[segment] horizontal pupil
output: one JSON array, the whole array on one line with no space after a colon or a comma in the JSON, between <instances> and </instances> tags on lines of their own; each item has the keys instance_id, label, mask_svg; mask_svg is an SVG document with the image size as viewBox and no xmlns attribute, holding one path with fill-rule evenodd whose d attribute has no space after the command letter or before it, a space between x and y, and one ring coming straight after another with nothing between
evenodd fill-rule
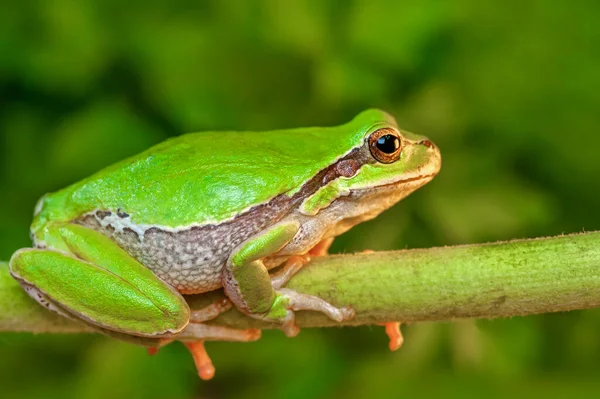
<instances>
[{"instance_id":1,"label":"horizontal pupil","mask_svg":"<svg viewBox=\"0 0 600 399\"><path fill-rule=\"evenodd\" d=\"M400 140L396 136L392 135L384 135L377 140L377 148L381 151L387 154L394 153L400 146Z\"/></svg>"}]
</instances>

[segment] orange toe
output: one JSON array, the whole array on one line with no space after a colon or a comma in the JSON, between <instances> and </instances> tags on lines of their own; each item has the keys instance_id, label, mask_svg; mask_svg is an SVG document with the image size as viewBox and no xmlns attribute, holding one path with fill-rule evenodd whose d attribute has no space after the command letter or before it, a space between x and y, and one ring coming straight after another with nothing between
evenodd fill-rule
<instances>
[{"instance_id":1,"label":"orange toe","mask_svg":"<svg viewBox=\"0 0 600 399\"><path fill-rule=\"evenodd\" d=\"M148 355L152 356L156 354L158 351L158 347L148 347L147 350Z\"/></svg>"},{"instance_id":2,"label":"orange toe","mask_svg":"<svg viewBox=\"0 0 600 399\"><path fill-rule=\"evenodd\" d=\"M207 353L204 347L204 341L196 341L194 342L184 342L185 345L190 351L194 360L200 378L204 380L208 380L212 379L215 373L215 369L210 358Z\"/></svg>"},{"instance_id":3,"label":"orange toe","mask_svg":"<svg viewBox=\"0 0 600 399\"><path fill-rule=\"evenodd\" d=\"M389 347L391 351L395 351L401 347L404 341L402 334L400 330L400 322L389 322L385 324L385 331L389 338Z\"/></svg>"}]
</instances>

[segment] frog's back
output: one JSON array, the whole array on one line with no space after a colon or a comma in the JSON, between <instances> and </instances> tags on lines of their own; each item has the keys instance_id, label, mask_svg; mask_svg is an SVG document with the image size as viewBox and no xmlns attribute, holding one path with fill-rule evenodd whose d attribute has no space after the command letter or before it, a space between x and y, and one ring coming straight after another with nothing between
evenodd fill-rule
<instances>
[{"instance_id":1,"label":"frog's back","mask_svg":"<svg viewBox=\"0 0 600 399\"><path fill-rule=\"evenodd\" d=\"M304 128L259 132L208 132L187 134L163 142L138 155L111 166L75 184L44 198L35 224L42 224L55 220L72 220L88 213L102 210L127 213L135 224L175 227L202 224L219 223L283 193L292 193L318 172L349 151L363 140L365 120L381 118L382 111L366 111L347 125L324 128Z\"/></svg>"}]
</instances>

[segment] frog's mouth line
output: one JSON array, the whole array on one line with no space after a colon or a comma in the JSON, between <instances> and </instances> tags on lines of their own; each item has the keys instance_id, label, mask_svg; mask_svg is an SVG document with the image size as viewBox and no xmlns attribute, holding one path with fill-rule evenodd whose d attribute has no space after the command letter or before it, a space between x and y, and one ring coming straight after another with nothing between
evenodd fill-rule
<instances>
[{"instance_id":1,"label":"frog's mouth line","mask_svg":"<svg viewBox=\"0 0 600 399\"><path fill-rule=\"evenodd\" d=\"M437 173L430 173L432 174L422 175L397 181L376 186L373 188L384 188L389 187L396 186L409 183L418 182L422 180L430 180L434 178L436 174Z\"/></svg>"},{"instance_id":2,"label":"frog's mouth line","mask_svg":"<svg viewBox=\"0 0 600 399\"><path fill-rule=\"evenodd\" d=\"M413 183L420 183L425 184L432 179L438 173L430 173L432 174L422 175L418 176L397 181L380 185L370 187L358 188L351 188L349 193L354 193L357 195L368 195L368 193L392 191L397 191L399 186L406 185ZM411 192L418 188L411 188Z\"/></svg>"}]
</instances>

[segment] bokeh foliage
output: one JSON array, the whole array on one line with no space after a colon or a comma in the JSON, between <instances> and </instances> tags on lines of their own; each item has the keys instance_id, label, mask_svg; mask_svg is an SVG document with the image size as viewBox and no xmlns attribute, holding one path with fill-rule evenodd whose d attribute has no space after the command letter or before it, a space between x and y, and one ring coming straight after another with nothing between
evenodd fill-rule
<instances>
[{"instance_id":1,"label":"bokeh foliage","mask_svg":"<svg viewBox=\"0 0 600 399\"><path fill-rule=\"evenodd\" d=\"M16 248L29 245L27 229L36 198L175 134L212 129L265 129L343 123L364 107L381 107L396 116L403 128L428 135L441 147L444 158L442 173L429 185L377 219L356 227L337 241L333 251L379 250L479 242L599 229L600 165L600 4L596 1L405 1L391 0L129 1L56 0L47 2L5 0L0 3L0 257L6 260ZM208 348L218 369L215 379L207 384L196 379L190 357L180 345L172 345L150 359L143 350L102 337L0 334L0 391L3 397L144 398L227 397L366 397L396 396L492 397L595 397L600 387L600 312L588 311L508 320L427 324L405 327L406 345L399 353L389 354L381 327L306 331L291 341L278 332L267 332L260 342L248 344L211 343Z\"/></svg>"}]
</instances>

